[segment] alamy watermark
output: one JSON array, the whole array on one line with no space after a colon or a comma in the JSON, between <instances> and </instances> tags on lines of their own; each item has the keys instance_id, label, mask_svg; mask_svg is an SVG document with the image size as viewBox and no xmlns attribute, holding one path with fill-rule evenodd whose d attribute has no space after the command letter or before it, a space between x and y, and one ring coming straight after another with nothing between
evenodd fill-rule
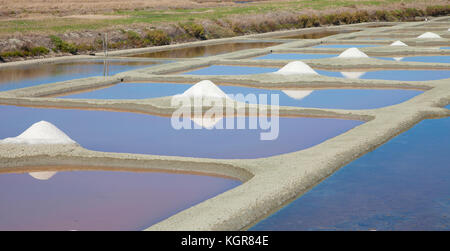
<instances>
[{"instance_id":1,"label":"alamy watermark","mask_svg":"<svg viewBox=\"0 0 450 251\"><path fill-rule=\"evenodd\" d=\"M200 129L204 128L212 130L230 130L235 129L256 130L260 130L260 140L277 140L279 133L279 94L249 94L245 95L241 94L227 94L226 98L218 96L214 97L174 95L171 100L171 105L179 108L172 114L171 121L172 127L177 130L185 130ZM270 97L270 106L267 105Z\"/></svg>"}]
</instances>

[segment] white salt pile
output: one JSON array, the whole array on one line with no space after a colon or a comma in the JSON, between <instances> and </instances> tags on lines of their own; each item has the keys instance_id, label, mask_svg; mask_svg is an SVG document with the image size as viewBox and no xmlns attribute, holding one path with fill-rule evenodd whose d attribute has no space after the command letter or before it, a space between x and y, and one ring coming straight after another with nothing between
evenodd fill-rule
<instances>
[{"instance_id":1,"label":"white salt pile","mask_svg":"<svg viewBox=\"0 0 450 251\"><path fill-rule=\"evenodd\" d=\"M312 90L282 90L282 92L286 94L288 96L294 99L299 100L300 100L306 97L312 93L314 91Z\"/></svg>"},{"instance_id":2,"label":"white salt pile","mask_svg":"<svg viewBox=\"0 0 450 251\"><path fill-rule=\"evenodd\" d=\"M345 78L352 79L358 79L367 72L341 72L341 73Z\"/></svg>"},{"instance_id":3,"label":"white salt pile","mask_svg":"<svg viewBox=\"0 0 450 251\"><path fill-rule=\"evenodd\" d=\"M358 48L353 47L346 50L339 55L338 58L368 58L368 55L367 55L363 52L358 49Z\"/></svg>"},{"instance_id":4,"label":"white salt pile","mask_svg":"<svg viewBox=\"0 0 450 251\"><path fill-rule=\"evenodd\" d=\"M42 171L40 172L30 172L29 175L36 179L41 180L48 180L54 176L57 172L53 171Z\"/></svg>"},{"instance_id":5,"label":"white salt pile","mask_svg":"<svg viewBox=\"0 0 450 251\"><path fill-rule=\"evenodd\" d=\"M398 40L390 44L390 46L409 46L401 41Z\"/></svg>"},{"instance_id":6,"label":"white salt pile","mask_svg":"<svg viewBox=\"0 0 450 251\"><path fill-rule=\"evenodd\" d=\"M0 140L0 144L77 144L73 140L51 123L45 121L41 121L34 124L21 134L17 137L7 138L3 140Z\"/></svg>"},{"instance_id":7,"label":"white salt pile","mask_svg":"<svg viewBox=\"0 0 450 251\"><path fill-rule=\"evenodd\" d=\"M435 33L431 32L426 32L421 35L416 38L420 38L423 39L434 38L441 38L441 36Z\"/></svg>"},{"instance_id":8,"label":"white salt pile","mask_svg":"<svg viewBox=\"0 0 450 251\"><path fill-rule=\"evenodd\" d=\"M207 80L204 80L197 83L184 92L183 94L175 95L177 97L190 97L188 98L197 97L202 97L223 98L228 98L228 96L216 85L211 81Z\"/></svg>"},{"instance_id":9,"label":"white salt pile","mask_svg":"<svg viewBox=\"0 0 450 251\"><path fill-rule=\"evenodd\" d=\"M201 117L194 117L190 118L194 123L204 128L211 129L215 127L215 125L219 123L222 119L222 117L207 118Z\"/></svg>"},{"instance_id":10,"label":"white salt pile","mask_svg":"<svg viewBox=\"0 0 450 251\"><path fill-rule=\"evenodd\" d=\"M294 61L289 63L274 73L274 74L289 75L317 75L319 74L315 71L308 65L301 61Z\"/></svg>"}]
</instances>

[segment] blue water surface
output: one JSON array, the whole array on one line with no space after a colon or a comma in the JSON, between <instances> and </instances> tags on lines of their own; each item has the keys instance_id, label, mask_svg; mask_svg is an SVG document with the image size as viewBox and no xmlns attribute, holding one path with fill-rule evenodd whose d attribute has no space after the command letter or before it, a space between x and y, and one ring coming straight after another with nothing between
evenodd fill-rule
<instances>
[{"instance_id":1,"label":"blue water surface","mask_svg":"<svg viewBox=\"0 0 450 251\"><path fill-rule=\"evenodd\" d=\"M450 78L450 71L446 70L378 70L376 71L367 71L357 78L366 79L397 80L402 81L419 81L436 80ZM185 73L185 74L200 75L236 75L257 74L274 72L278 70L277 68L253 67L241 66L212 65L212 66L207 67ZM335 71L315 70L321 75L333 77L347 77L340 72Z\"/></svg>"},{"instance_id":2,"label":"blue water surface","mask_svg":"<svg viewBox=\"0 0 450 251\"><path fill-rule=\"evenodd\" d=\"M249 230L446 230L450 230L450 156L448 152L450 145L450 118L427 120L422 122L373 151L347 165L325 180L304 195L253 227Z\"/></svg>"},{"instance_id":3,"label":"blue water surface","mask_svg":"<svg viewBox=\"0 0 450 251\"><path fill-rule=\"evenodd\" d=\"M337 54L316 54L296 53L271 53L273 54L268 54L266 55L253 58L254 59L263 59L284 60L295 60L314 59L329 58L336 57L339 55Z\"/></svg>"},{"instance_id":4,"label":"blue water surface","mask_svg":"<svg viewBox=\"0 0 450 251\"><path fill-rule=\"evenodd\" d=\"M258 74L265 73L274 72L278 70L278 68L253 67L245 66L235 66L217 65L213 65L203 68L202 68L184 73L184 74L191 75L237 75Z\"/></svg>"},{"instance_id":5,"label":"blue water surface","mask_svg":"<svg viewBox=\"0 0 450 251\"><path fill-rule=\"evenodd\" d=\"M42 120L50 122L63 131L82 146L88 149L109 152L119 152L196 157L223 158L251 158L266 157L301 150L313 146L363 123L362 121L321 118L274 118L270 129L248 129L249 120L247 117L245 129L228 129L224 130L203 128L199 125L197 129L184 129L176 130L172 126L170 117L161 117L142 114L119 112L33 108L9 106L0 106L0 116L3 121L0 125L0 139L17 136L33 124ZM261 133L274 131L275 140L261 140ZM235 128L238 128L234 116L231 121ZM226 127L223 119L216 123ZM188 119L189 124L194 128L194 124ZM258 120L256 128L261 128ZM275 122L279 120L279 127Z\"/></svg>"},{"instance_id":6,"label":"blue water surface","mask_svg":"<svg viewBox=\"0 0 450 251\"><path fill-rule=\"evenodd\" d=\"M411 57L395 57L397 58L389 57L376 57L376 58L393 61L394 60L398 61L413 62L419 62L438 63L450 63L450 56L415 56Z\"/></svg>"},{"instance_id":7,"label":"blue water surface","mask_svg":"<svg viewBox=\"0 0 450 251\"><path fill-rule=\"evenodd\" d=\"M279 104L285 106L346 109L372 109L397 104L407 100L423 92L412 90L399 90L387 89L381 90L359 89L340 89L318 90L310 91L306 90L273 90L232 86L219 85L219 88L228 94L241 94L245 95L252 94L257 95L264 94L268 95L268 103L271 104L270 95L275 94L279 94ZM137 99L152 98L176 95L182 93L188 89L192 85L184 84L158 83L121 83L111 87L62 97L66 98L97 99Z\"/></svg>"},{"instance_id":8,"label":"blue water surface","mask_svg":"<svg viewBox=\"0 0 450 251\"><path fill-rule=\"evenodd\" d=\"M362 74L359 78L362 79L374 79L387 80L410 81L421 81L436 80L450 78L450 71L442 70L378 70L376 71L369 71ZM344 77L341 72L330 71L320 70L315 70L320 74L325 76L336 77Z\"/></svg>"},{"instance_id":9,"label":"blue water surface","mask_svg":"<svg viewBox=\"0 0 450 251\"><path fill-rule=\"evenodd\" d=\"M364 44L320 44L322 45L318 45L311 47L314 48L353 48L351 47L357 48L374 47L378 47L383 45Z\"/></svg>"}]
</instances>

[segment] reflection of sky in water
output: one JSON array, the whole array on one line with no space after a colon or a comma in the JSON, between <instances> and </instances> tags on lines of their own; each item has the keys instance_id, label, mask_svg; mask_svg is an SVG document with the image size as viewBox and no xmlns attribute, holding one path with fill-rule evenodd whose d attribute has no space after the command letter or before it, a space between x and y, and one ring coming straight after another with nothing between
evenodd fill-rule
<instances>
[{"instance_id":1,"label":"reflection of sky in water","mask_svg":"<svg viewBox=\"0 0 450 251\"><path fill-rule=\"evenodd\" d=\"M396 61L415 62L420 62L439 63L450 63L450 56L415 56L413 57L403 57L399 58L402 60L398 60ZM394 58L390 57L375 57L377 58L385 60L395 60Z\"/></svg>"},{"instance_id":2,"label":"reflection of sky in water","mask_svg":"<svg viewBox=\"0 0 450 251\"><path fill-rule=\"evenodd\" d=\"M440 47L440 49L450 49L450 47Z\"/></svg>"},{"instance_id":3,"label":"reflection of sky in water","mask_svg":"<svg viewBox=\"0 0 450 251\"><path fill-rule=\"evenodd\" d=\"M323 45L318 45L311 47L314 48L350 48L354 47L356 48L373 47L377 47L382 45L364 44L321 44Z\"/></svg>"},{"instance_id":4,"label":"reflection of sky in water","mask_svg":"<svg viewBox=\"0 0 450 251\"><path fill-rule=\"evenodd\" d=\"M227 190L240 185L239 181L221 178L195 175L156 173L115 172L97 171L74 171L72 172L59 172L50 179L46 180L37 180L26 174L0 174L0 214L2 218L0 225L0 230L141 230L170 216Z\"/></svg>"},{"instance_id":5,"label":"reflection of sky in water","mask_svg":"<svg viewBox=\"0 0 450 251\"><path fill-rule=\"evenodd\" d=\"M419 81L434 80L450 78L450 71L442 70L379 70L377 71L370 71L363 74L360 78L363 79L375 79L388 80L411 81ZM343 77L343 75L339 72L319 70L315 70L320 74L325 76L336 77Z\"/></svg>"},{"instance_id":6,"label":"reflection of sky in water","mask_svg":"<svg viewBox=\"0 0 450 251\"><path fill-rule=\"evenodd\" d=\"M42 64L30 66L25 66L18 68L12 68L0 70L0 91L15 89L56 82L96 76L103 76L105 68L104 65L103 60L90 60L71 63ZM150 62L124 61L115 60L109 62L108 71L110 76L120 72L131 70L139 68L148 67L154 64Z\"/></svg>"},{"instance_id":7,"label":"reflection of sky in water","mask_svg":"<svg viewBox=\"0 0 450 251\"><path fill-rule=\"evenodd\" d=\"M270 54L254 58L252 59L262 59L285 60L294 60L313 59L330 58L339 56L336 54L311 54L289 53L283 54ZM450 56L416 56L412 57L372 57L375 58L393 61L393 60L411 62L419 62L442 63L450 63Z\"/></svg>"},{"instance_id":8,"label":"reflection of sky in water","mask_svg":"<svg viewBox=\"0 0 450 251\"><path fill-rule=\"evenodd\" d=\"M88 149L109 152L119 152L182 156L220 158L249 158L264 157L301 150L310 147L342 133L362 123L361 121L333 119L305 118L279 118L279 136L276 140L260 141L260 133L270 131L257 129L213 130L202 129L182 130L176 130L171 127L171 117L161 117L139 114L120 112L92 111L32 108L8 106L0 106L0 117L9 123L0 123L0 139L16 136L38 121L44 120L53 124L82 146ZM249 122L247 117L246 128ZM234 123L236 128L236 119Z\"/></svg>"},{"instance_id":9,"label":"reflection of sky in water","mask_svg":"<svg viewBox=\"0 0 450 251\"><path fill-rule=\"evenodd\" d=\"M427 120L420 123L408 131L398 136L379 148L350 163L325 180L301 197L268 218L255 225L251 230L367 230L371 229L382 230L450 230L450 171L449 167L450 157L448 153L450 138L450 118L435 120Z\"/></svg>"},{"instance_id":10,"label":"reflection of sky in water","mask_svg":"<svg viewBox=\"0 0 450 251\"><path fill-rule=\"evenodd\" d=\"M254 59L266 59L285 60L295 59L297 60L308 59L312 59L329 58L339 56L336 54L314 54L296 53L275 53L271 54L266 55L253 58Z\"/></svg>"},{"instance_id":11,"label":"reflection of sky in water","mask_svg":"<svg viewBox=\"0 0 450 251\"><path fill-rule=\"evenodd\" d=\"M253 67L241 66L233 66L217 65L214 65L203 68L202 68L184 73L184 74L193 75L237 75L256 74L273 72L278 70L278 68Z\"/></svg>"},{"instance_id":12,"label":"reflection of sky in water","mask_svg":"<svg viewBox=\"0 0 450 251\"><path fill-rule=\"evenodd\" d=\"M280 90L272 90L232 86L219 86L226 94L236 94L240 93L245 95L252 94L258 95L261 94L279 94L279 105L306 107L347 109L368 109L381 107L399 103L421 93L420 91L410 90L389 90L349 89L315 90L309 94L306 90L288 90L284 92ZM84 93L67 96L65 98L105 99L134 99L153 98L166 96L170 96L182 93L192 85L181 84L159 83L148 84L140 83L126 83L107 88ZM303 95L307 95L302 98L298 97ZM270 97L268 97L268 103L270 103Z\"/></svg>"},{"instance_id":13,"label":"reflection of sky in water","mask_svg":"<svg viewBox=\"0 0 450 251\"><path fill-rule=\"evenodd\" d=\"M374 40L390 40L393 38L385 37L356 37L353 39L360 40L367 40L365 39Z\"/></svg>"},{"instance_id":14,"label":"reflection of sky in water","mask_svg":"<svg viewBox=\"0 0 450 251\"><path fill-rule=\"evenodd\" d=\"M450 78L450 71L442 70L378 70L376 71L370 71L363 74L358 78L365 79L397 80L402 81L419 81L434 80ZM275 72L278 68L251 67L241 66L234 66L214 65L211 66L185 73L185 74L200 75L236 75L255 74ZM333 77L344 77L344 75L340 72L320 70L315 70L321 75Z\"/></svg>"}]
</instances>

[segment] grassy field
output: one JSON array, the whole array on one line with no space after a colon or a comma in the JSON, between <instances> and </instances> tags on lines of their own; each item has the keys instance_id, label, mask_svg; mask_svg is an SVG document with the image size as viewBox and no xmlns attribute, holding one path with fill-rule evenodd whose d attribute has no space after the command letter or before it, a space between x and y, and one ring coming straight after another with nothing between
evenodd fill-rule
<instances>
[{"instance_id":1,"label":"grassy field","mask_svg":"<svg viewBox=\"0 0 450 251\"><path fill-rule=\"evenodd\" d=\"M63 0L11 1L0 1L0 5L4 6L3 11L3 18L0 18L0 35L29 32L38 33L47 33L51 34L83 30L95 30L121 26L156 25L163 23L184 22L208 19L213 20L218 19L242 17L242 15L273 13L281 11L298 12L303 10L314 11L331 11L360 8L370 9L380 7L392 8L394 6L398 7L407 5L411 7L447 3L449 1L435 0L333 0L267 1L238 4L231 2L207 2L181 0L143 1L132 0L127 2L111 0L101 1L79 1ZM17 13L14 15L7 15L7 13ZM139 6L138 10L132 6ZM211 7L199 7L203 5Z\"/></svg>"}]
</instances>

